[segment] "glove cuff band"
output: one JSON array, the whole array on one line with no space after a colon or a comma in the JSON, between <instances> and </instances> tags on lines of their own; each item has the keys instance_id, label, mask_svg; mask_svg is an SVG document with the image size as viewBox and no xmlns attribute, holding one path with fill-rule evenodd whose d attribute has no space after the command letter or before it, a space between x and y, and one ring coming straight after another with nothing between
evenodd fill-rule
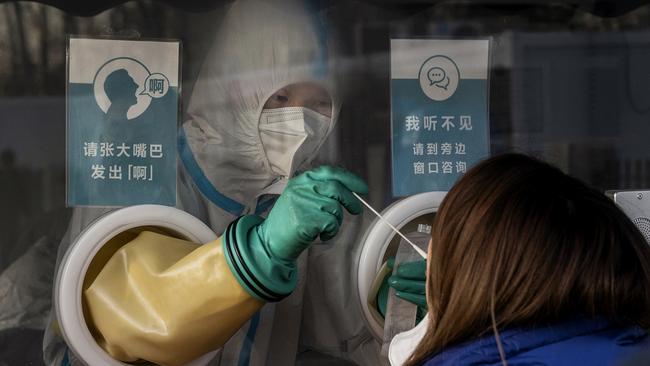
<instances>
[{"instance_id":1,"label":"glove cuff band","mask_svg":"<svg viewBox=\"0 0 650 366\"><path fill-rule=\"evenodd\" d=\"M242 287L252 296L266 302L277 302L290 295L296 285L295 264L275 263L261 241L255 240L256 236L250 238L249 233L264 220L256 216L242 216L231 223L227 228L222 241L228 265Z\"/></svg>"}]
</instances>

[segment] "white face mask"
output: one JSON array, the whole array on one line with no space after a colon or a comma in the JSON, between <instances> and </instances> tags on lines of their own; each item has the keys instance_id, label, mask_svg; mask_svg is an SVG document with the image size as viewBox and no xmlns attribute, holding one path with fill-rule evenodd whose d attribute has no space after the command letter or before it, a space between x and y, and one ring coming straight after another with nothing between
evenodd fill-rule
<instances>
[{"instance_id":1,"label":"white face mask","mask_svg":"<svg viewBox=\"0 0 650 366\"><path fill-rule=\"evenodd\" d=\"M266 156L274 173L284 177L291 177L296 170L313 158L317 150L327 136L331 123L331 118L304 107L286 107L288 108L266 109L262 110L260 117L259 128L261 140Z\"/></svg>"},{"instance_id":2,"label":"white face mask","mask_svg":"<svg viewBox=\"0 0 650 366\"><path fill-rule=\"evenodd\" d=\"M412 329L398 334L393 338L390 344L388 355L391 366L402 366L408 359L422 339L423 339L426 332L429 320L427 314L420 322L419 324Z\"/></svg>"}]
</instances>

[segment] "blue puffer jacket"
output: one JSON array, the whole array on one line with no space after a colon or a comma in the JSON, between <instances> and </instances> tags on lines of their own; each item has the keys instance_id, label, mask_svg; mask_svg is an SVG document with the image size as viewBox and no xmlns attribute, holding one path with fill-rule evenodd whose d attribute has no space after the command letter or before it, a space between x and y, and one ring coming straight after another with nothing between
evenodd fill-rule
<instances>
[{"instance_id":1,"label":"blue puffer jacket","mask_svg":"<svg viewBox=\"0 0 650 366\"><path fill-rule=\"evenodd\" d=\"M639 327L621 327L605 320L596 320L578 319L553 326L541 327L533 329L518 329L506 330L500 333L502 343L509 366L534 366L555 365L562 366L587 365L591 366L618 365L622 366L641 365L650 366L650 338L646 332ZM449 348L425 362L425 366L472 365L502 365L494 337L489 335L482 338Z\"/></svg>"}]
</instances>

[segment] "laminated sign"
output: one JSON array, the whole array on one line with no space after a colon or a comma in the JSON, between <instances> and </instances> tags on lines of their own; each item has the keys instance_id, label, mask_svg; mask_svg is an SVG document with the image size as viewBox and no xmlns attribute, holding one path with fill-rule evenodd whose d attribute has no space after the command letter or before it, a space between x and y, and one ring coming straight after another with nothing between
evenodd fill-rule
<instances>
[{"instance_id":1,"label":"laminated sign","mask_svg":"<svg viewBox=\"0 0 650 366\"><path fill-rule=\"evenodd\" d=\"M438 39L391 39L391 89L392 161L393 195L399 197L430 191L447 191L461 175L479 160L487 156L489 151L488 100L489 39L470 40Z\"/></svg>"},{"instance_id":2,"label":"laminated sign","mask_svg":"<svg viewBox=\"0 0 650 366\"><path fill-rule=\"evenodd\" d=\"M77 38L71 37L68 45L67 128L67 206L121 206L150 203L174 206L176 202L176 143L179 109L179 69L180 43L176 41L147 41Z\"/></svg>"}]
</instances>

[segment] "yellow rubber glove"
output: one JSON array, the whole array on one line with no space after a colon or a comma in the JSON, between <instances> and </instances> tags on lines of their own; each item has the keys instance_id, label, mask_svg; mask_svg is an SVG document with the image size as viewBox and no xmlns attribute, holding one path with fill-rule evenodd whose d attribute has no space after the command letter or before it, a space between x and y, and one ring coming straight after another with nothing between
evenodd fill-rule
<instances>
[{"instance_id":1,"label":"yellow rubber glove","mask_svg":"<svg viewBox=\"0 0 650 366\"><path fill-rule=\"evenodd\" d=\"M206 353L220 348L264 303L248 295L233 276L225 260L220 239L202 246L156 233L144 231L114 254L85 291L86 317L90 328L99 344L115 359L126 362L145 360L162 365L182 365Z\"/></svg>"}]
</instances>

